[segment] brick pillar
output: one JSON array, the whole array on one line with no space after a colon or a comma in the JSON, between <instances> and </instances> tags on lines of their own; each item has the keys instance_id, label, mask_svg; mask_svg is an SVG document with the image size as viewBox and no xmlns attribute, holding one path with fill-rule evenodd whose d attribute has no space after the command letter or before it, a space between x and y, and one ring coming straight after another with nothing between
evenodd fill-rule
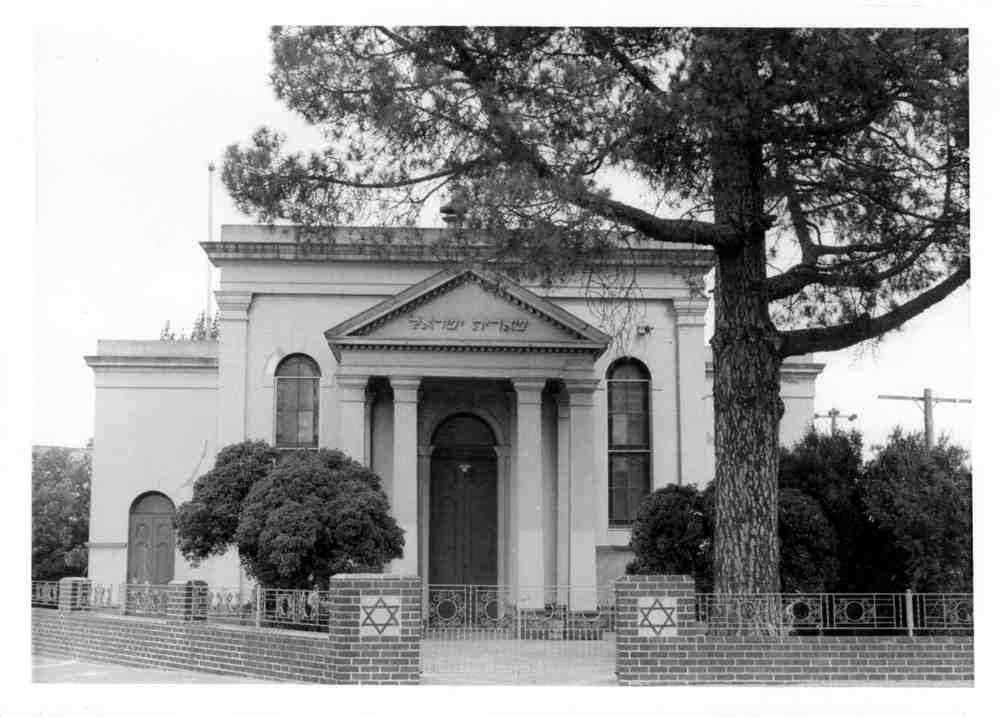
<instances>
[{"instance_id":1,"label":"brick pillar","mask_svg":"<svg viewBox=\"0 0 1000 717\"><path fill-rule=\"evenodd\" d=\"M91 581L85 578L70 577L59 579L58 600L58 611L75 611L88 609L90 604Z\"/></svg>"},{"instance_id":2,"label":"brick pillar","mask_svg":"<svg viewBox=\"0 0 1000 717\"><path fill-rule=\"evenodd\" d=\"M344 574L331 577L330 638L332 642L334 684L418 684L420 675L421 588L420 577L382 574Z\"/></svg>"},{"instance_id":3,"label":"brick pillar","mask_svg":"<svg viewBox=\"0 0 1000 717\"><path fill-rule=\"evenodd\" d=\"M185 621L203 621L207 619L208 603L209 596L207 583L199 580L191 580L187 581L172 581L167 587L166 617L169 619Z\"/></svg>"},{"instance_id":4,"label":"brick pillar","mask_svg":"<svg viewBox=\"0 0 1000 717\"><path fill-rule=\"evenodd\" d=\"M629 575L618 578L614 583L615 597L616 641L615 668L620 685L648 682L657 668L658 653L670 642L689 641L692 636L705 634L695 621L695 603L694 582L691 577L680 575Z\"/></svg>"}]
</instances>

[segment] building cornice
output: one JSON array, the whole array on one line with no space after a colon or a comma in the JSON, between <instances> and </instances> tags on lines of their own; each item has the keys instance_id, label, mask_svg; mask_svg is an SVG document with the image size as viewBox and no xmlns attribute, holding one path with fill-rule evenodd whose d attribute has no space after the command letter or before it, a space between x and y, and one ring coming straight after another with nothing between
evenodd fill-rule
<instances>
[{"instance_id":1,"label":"building cornice","mask_svg":"<svg viewBox=\"0 0 1000 717\"><path fill-rule=\"evenodd\" d=\"M83 356L86 364L95 370L144 369L173 370L187 370L218 371L218 359L214 357L168 356L126 356L104 355Z\"/></svg>"},{"instance_id":2,"label":"building cornice","mask_svg":"<svg viewBox=\"0 0 1000 717\"><path fill-rule=\"evenodd\" d=\"M787 360L781 364L780 369L781 374L788 376L792 375L805 376L817 376L822 372L827 364L807 361ZM714 363L708 360L705 365L706 369L706 376L714 375Z\"/></svg>"},{"instance_id":3,"label":"building cornice","mask_svg":"<svg viewBox=\"0 0 1000 717\"><path fill-rule=\"evenodd\" d=\"M496 257L497 249L490 245L475 245L443 251L432 245L418 244L384 245L374 241L370 244L350 244L291 242L220 241L200 243L209 259L215 266L234 261L305 262L441 263L445 262L456 263L491 260ZM627 264L631 266L674 267L707 271L714 265L714 252L705 249L666 245L655 248L634 248L611 252L598 262L603 265ZM498 270L503 270L504 260L497 259L495 265ZM510 264L521 264L511 258Z\"/></svg>"}]
</instances>

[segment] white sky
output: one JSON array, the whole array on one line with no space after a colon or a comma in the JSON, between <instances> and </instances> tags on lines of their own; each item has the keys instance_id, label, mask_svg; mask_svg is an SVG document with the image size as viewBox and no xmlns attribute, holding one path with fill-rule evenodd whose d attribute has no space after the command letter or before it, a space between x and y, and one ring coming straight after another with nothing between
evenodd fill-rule
<instances>
[{"instance_id":1,"label":"white sky","mask_svg":"<svg viewBox=\"0 0 1000 717\"><path fill-rule=\"evenodd\" d=\"M113 28L40 27L36 47L36 158L35 325L47 328L35 334L33 443L81 445L93 434L93 376L81 356L95 352L97 339L156 338L165 320L186 331L204 304L206 261L198 243L207 237L207 162L218 159L227 144L244 140L262 123L288 131L298 144L308 145L316 134L275 99L269 85L270 53L266 27L221 33L210 27L188 26L180 43L175 28L151 25L129 34ZM816 357L828 365L817 384L816 411L837 407L844 414L858 413L857 425L868 443L882 441L894 425L922 431L922 414L917 404L877 400L878 393L919 395L926 385L942 396L971 397L972 355L967 288L884 341L875 354L852 349ZM936 429L971 448L972 411L967 406L941 405L935 411ZM215 190L215 224L245 222L217 182Z\"/></svg>"}]
</instances>

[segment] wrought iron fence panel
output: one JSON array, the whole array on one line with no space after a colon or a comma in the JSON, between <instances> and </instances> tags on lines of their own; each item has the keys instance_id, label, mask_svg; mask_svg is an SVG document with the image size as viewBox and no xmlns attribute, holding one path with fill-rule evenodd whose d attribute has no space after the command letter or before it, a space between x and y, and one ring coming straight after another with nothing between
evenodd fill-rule
<instances>
[{"instance_id":1,"label":"wrought iron fence panel","mask_svg":"<svg viewBox=\"0 0 1000 717\"><path fill-rule=\"evenodd\" d=\"M317 631L329 631L329 615L330 591L316 590L280 589L259 588L257 597L258 623L260 627L271 627Z\"/></svg>"},{"instance_id":2,"label":"wrought iron fence panel","mask_svg":"<svg viewBox=\"0 0 1000 717\"><path fill-rule=\"evenodd\" d=\"M126 584L125 588L124 601L124 613L130 615L153 616L162 617L166 616L169 586L165 585L135 584Z\"/></svg>"},{"instance_id":3,"label":"wrought iron fence panel","mask_svg":"<svg viewBox=\"0 0 1000 717\"><path fill-rule=\"evenodd\" d=\"M54 608L58 606L59 583L56 581L31 581L31 605L34 607L49 607Z\"/></svg>"},{"instance_id":4,"label":"wrought iron fence panel","mask_svg":"<svg viewBox=\"0 0 1000 717\"><path fill-rule=\"evenodd\" d=\"M887 634L912 633L916 630L971 630L973 626L972 595L967 594L864 593L764 593L760 594L697 594L695 602L696 620L710 630L740 632L767 632L777 630L784 634L816 634L830 632L882 633Z\"/></svg>"},{"instance_id":5,"label":"wrought iron fence panel","mask_svg":"<svg viewBox=\"0 0 1000 717\"><path fill-rule=\"evenodd\" d=\"M112 610L117 611L121 609L122 597L124 586L120 584L117 585L113 584L91 583L90 588L88 606L90 610Z\"/></svg>"},{"instance_id":6,"label":"wrought iron fence panel","mask_svg":"<svg viewBox=\"0 0 1000 717\"><path fill-rule=\"evenodd\" d=\"M971 594L965 593L913 594L913 612L917 629L931 631L971 631L974 626L973 599Z\"/></svg>"},{"instance_id":7,"label":"wrought iron fence panel","mask_svg":"<svg viewBox=\"0 0 1000 717\"><path fill-rule=\"evenodd\" d=\"M529 682L535 681L575 683L613 680L614 632L615 627L613 590L611 586L596 587L473 585L427 585L424 593L421 662L424 679L432 682L437 678L449 683L467 681L472 683L486 675L493 679Z\"/></svg>"},{"instance_id":8,"label":"wrought iron fence panel","mask_svg":"<svg viewBox=\"0 0 1000 717\"><path fill-rule=\"evenodd\" d=\"M207 621L241 625L254 625L256 621L256 608L254 592L246 589L214 586L209 586L207 590Z\"/></svg>"}]
</instances>

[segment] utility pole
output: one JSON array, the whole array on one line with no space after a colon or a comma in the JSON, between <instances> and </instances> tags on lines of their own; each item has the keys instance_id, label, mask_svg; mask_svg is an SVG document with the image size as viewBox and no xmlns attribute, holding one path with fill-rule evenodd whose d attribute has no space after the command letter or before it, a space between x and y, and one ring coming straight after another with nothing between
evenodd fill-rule
<instances>
[{"instance_id":1,"label":"utility pole","mask_svg":"<svg viewBox=\"0 0 1000 717\"><path fill-rule=\"evenodd\" d=\"M934 443L934 430L933 415L934 405L938 403L960 403L971 404L971 399L947 398L934 397L930 388L924 388L922 396L882 395L878 395L878 399L915 401L921 406L924 413L925 433L925 444L928 450L932 450Z\"/></svg>"},{"instance_id":2,"label":"utility pole","mask_svg":"<svg viewBox=\"0 0 1000 717\"><path fill-rule=\"evenodd\" d=\"M837 408L832 408L825 414L814 413L814 419L829 419L831 423L831 436L837 433L837 418L843 415ZM843 416L850 422L852 422L858 418L858 414L852 414L848 416Z\"/></svg>"}]
</instances>

